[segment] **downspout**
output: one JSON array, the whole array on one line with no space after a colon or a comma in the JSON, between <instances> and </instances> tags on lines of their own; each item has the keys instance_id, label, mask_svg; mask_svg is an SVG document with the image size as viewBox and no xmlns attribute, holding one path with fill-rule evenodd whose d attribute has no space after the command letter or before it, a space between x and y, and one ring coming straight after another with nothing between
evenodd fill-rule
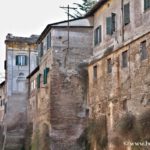
<instances>
[{"instance_id":1,"label":"downspout","mask_svg":"<svg viewBox=\"0 0 150 150\"><path fill-rule=\"evenodd\" d=\"M122 42L124 42L124 0L121 0L121 6L122 18Z\"/></svg>"}]
</instances>

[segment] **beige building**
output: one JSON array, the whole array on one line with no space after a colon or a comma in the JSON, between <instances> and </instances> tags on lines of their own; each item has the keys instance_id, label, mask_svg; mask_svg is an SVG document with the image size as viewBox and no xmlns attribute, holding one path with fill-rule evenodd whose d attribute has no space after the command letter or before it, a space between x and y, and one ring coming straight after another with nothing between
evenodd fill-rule
<instances>
[{"instance_id":1,"label":"beige building","mask_svg":"<svg viewBox=\"0 0 150 150\"><path fill-rule=\"evenodd\" d=\"M104 147L109 150L127 150L135 148L139 148L140 150L144 150L145 147L141 145L137 146L134 142L143 142L148 141L150 133L149 128L146 124L149 124L149 119L150 107L149 103L150 95L149 91L150 89L149 83L150 79L149 71L150 67L149 61L150 47L150 4L150 0L108 0L104 1L100 0L86 16L94 15L93 57L91 59L88 66L89 81L88 98L88 103L90 110L90 119L94 119L95 125L100 125L105 121L105 127L98 128L97 132L92 139L93 141L91 145L92 149L97 150L101 149ZM148 144L145 148L149 148Z\"/></svg>"},{"instance_id":2,"label":"beige building","mask_svg":"<svg viewBox=\"0 0 150 150\"><path fill-rule=\"evenodd\" d=\"M69 44L68 41L68 32L67 21L60 22L48 25L42 33L39 38L37 42L39 45L39 55L40 57L39 70L33 74L29 75L30 83L31 85L33 80L35 80L36 75L36 101L34 96L32 96L32 91L30 94L30 106L34 109L30 109L32 114L34 114L36 108L36 115L30 115L33 116L33 132L31 146L33 148L41 150L49 150L47 149L56 150L70 150L79 149L77 142L76 142L83 130L86 118L86 85L85 78L87 74L81 69L84 62L83 60L89 58L92 54L92 18L82 18L80 19L70 20L69 37Z\"/></svg>"}]
</instances>

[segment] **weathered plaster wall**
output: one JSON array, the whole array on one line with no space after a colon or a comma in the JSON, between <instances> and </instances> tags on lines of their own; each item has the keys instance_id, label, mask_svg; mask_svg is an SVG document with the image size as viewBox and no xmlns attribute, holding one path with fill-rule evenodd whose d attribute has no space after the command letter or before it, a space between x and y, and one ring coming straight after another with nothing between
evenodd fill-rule
<instances>
[{"instance_id":1,"label":"weathered plaster wall","mask_svg":"<svg viewBox=\"0 0 150 150\"><path fill-rule=\"evenodd\" d=\"M107 115L107 126L109 141L109 150L116 150L117 147L111 147L111 139L116 136L116 132L115 127L116 127L116 123L121 116L126 113L131 113L138 117L142 112L150 109L149 102L149 92L150 88L149 83L150 66L149 62L150 56L150 35L149 33L126 45L112 53L89 66L88 70L89 74L89 90L88 101L90 108L90 117L95 119L100 117L102 115ZM141 61L140 47L140 43L146 40L146 48L148 52L147 59ZM128 66L122 69L122 52L128 50ZM107 73L107 61L110 57L112 61L112 73ZM93 80L93 66L97 65L97 79ZM122 142L119 150L126 148L125 147Z\"/></svg>"}]
</instances>

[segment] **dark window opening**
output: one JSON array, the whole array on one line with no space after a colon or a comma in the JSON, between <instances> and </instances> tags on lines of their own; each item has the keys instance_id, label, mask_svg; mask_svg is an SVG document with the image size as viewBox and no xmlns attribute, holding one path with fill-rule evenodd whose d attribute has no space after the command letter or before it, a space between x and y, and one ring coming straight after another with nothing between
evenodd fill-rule
<instances>
[{"instance_id":1,"label":"dark window opening","mask_svg":"<svg viewBox=\"0 0 150 150\"><path fill-rule=\"evenodd\" d=\"M94 34L94 42L95 46L101 42L101 26L99 26L99 27L95 29Z\"/></svg>"},{"instance_id":2,"label":"dark window opening","mask_svg":"<svg viewBox=\"0 0 150 150\"><path fill-rule=\"evenodd\" d=\"M110 57L107 61L107 72L110 73L112 72L112 61Z\"/></svg>"},{"instance_id":3,"label":"dark window opening","mask_svg":"<svg viewBox=\"0 0 150 150\"><path fill-rule=\"evenodd\" d=\"M128 66L128 56L126 55L128 55L127 51L123 51L125 52L122 52L122 66L123 68Z\"/></svg>"},{"instance_id":4,"label":"dark window opening","mask_svg":"<svg viewBox=\"0 0 150 150\"><path fill-rule=\"evenodd\" d=\"M146 41L143 41L142 43L141 41L140 48L141 60L143 60L147 58L148 56L146 45Z\"/></svg>"},{"instance_id":5,"label":"dark window opening","mask_svg":"<svg viewBox=\"0 0 150 150\"><path fill-rule=\"evenodd\" d=\"M130 4L128 3L129 4L125 4L124 7L124 25L126 25L130 23Z\"/></svg>"},{"instance_id":6,"label":"dark window opening","mask_svg":"<svg viewBox=\"0 0 150 150\"><path fill-rule=\"evenodd\" d=\"M97 65L93 67L93 78L94 80L97 79Z\"/></svg>"}]
</instances>

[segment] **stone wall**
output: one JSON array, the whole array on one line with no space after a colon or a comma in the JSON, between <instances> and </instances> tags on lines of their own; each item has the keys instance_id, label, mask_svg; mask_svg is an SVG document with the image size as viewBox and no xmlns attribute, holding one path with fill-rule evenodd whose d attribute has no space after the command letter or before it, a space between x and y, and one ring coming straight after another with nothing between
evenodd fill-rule
<instances>
[{"instance_id":1,"label":"stone wall","mask_svg":"<svg viewBox=\"0 0 150 150\"><path fill-rule=\"evenodd\" d=\"M126 147L123 143L130 139L127 139L117 132L118 125L119 119L126 114L131 114L138 120L141 115L146 111L148 112L150 108L149 103L149 92L150 88L149 84L150 78L149 80L150 68L149 60L150 48L150 34L148 33L117 50L107 56L102 58L98 61L88 66L89 78L89 88L88 101L90 108L90 117L96 119L100 118L104 114L107 118L107 123L108 141L109 141L108 145L108 149L112 150L116 150L116 145L112 141L118 140L118 139L122 140L119 146L120 146L119 150L124 149L130 148L130 145ZM141 42L146 41L146 45L147 55L146 59L141 60ZM127 51L127 67L122 68L122 52ZM112 72L108 74L107 65L109 58L112 62ZM93 74L93 67L97 65L97 77L98 78L94 79ZM138 133L138 126L134 128L137 129L136 133ZM144 148L140 147L141 150Z\"/></svg>"}]
</instances>

